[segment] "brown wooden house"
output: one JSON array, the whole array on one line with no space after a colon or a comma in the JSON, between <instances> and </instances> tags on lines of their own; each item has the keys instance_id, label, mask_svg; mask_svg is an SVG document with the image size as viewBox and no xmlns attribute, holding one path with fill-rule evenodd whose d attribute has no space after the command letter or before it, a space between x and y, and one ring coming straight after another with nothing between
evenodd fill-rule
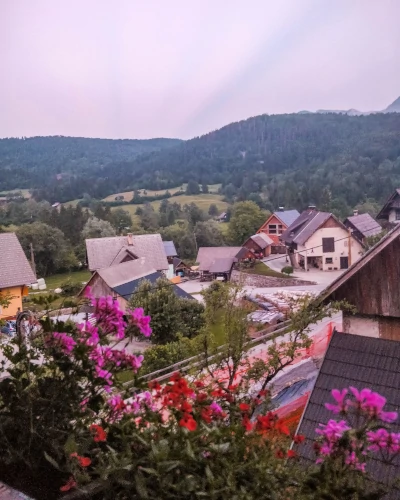
<instances>
[{"instance_id":1,"label":"brown wooden house","mask_svg":"<svg viewBox=\"0 0 400 500\"><path fill-rule=\"evenodd\" d=\"M274 242L266 233L261 233L250 236L242 246L253 252L256 258L261 259L270 255L271 251L271 247Z\"/></svg>"},{"instance_id":2,"label":"brown wooden house","mask_svg":"<svg viewBox=\"0 0 400 500\"><path fill-rule=\"evenodd\" d=\"M355 315L348 312L343 312L343 331L366 336L400 341L400 225L398 225L372 248L359 260L320 294L320 299L326 303L345 300L356 308Z\"/></svg>"},{"instance_id":3,"label":"brown wooden house","mask_svg":"<svg viewBox=\"0 0 400 500\"><path fill-rule=\"evenodd\" d=\"M257 234L266 234L272 241L270 253L286 253L285 245L280 241L280 236L300 215L297 210L280 210L273 213L260 228L257 232Z\"/></svg>"}]
</instances>

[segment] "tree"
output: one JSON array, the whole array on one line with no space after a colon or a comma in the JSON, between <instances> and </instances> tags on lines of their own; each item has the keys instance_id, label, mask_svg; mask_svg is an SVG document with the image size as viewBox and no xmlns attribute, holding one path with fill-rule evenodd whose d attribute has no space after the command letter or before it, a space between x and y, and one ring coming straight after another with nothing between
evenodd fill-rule
<instances>
[{"instance_id":1,"label":"tree","mask_svg":"<svg viewBox=\"0 0 400 500\"><path fill-rule=\"evenodd\" d=\"M34 253L37 275L40 276L47 276L65 270L69 270L77 266L78 262L70 245L67 241L64 234L59 230L41 222L35 222L32 224L25 224L19 227L16 232L18 238L27 257L30 258L30 246L32 243Z\"/></svg>"},{"instance_id":2,"label":"tree","mask_svg":"<svg viewBox=\"0 0 400 500\"><path fill-rule=\"evenodd\" d=\"M82 231L82 235L83 239L95 238L112 237L116 235L116 233L110 222L99 219L95 217L91 217L86 223Z\"/></svg>"},{"instance_id":3,"label":"tree","mask_svg":"<svg viewBox=\"0 0 400 500\"><path fill-rule=\"evenodd\" d=\"M114 228L119 232L122 232L123 229L127 229L131 228L132 224L132 219L128 211L125 210L121 208L117 208L111 212L111 223Z\"/></svg>"},{"instance_id":4,"label":"tree","mask_svg":"<svg viewBox=\"0 0 400 500\"><path fill-rule=\"evenodd\" d=\"M202 186L202 193L204 194L208 194L209 192L208 186L207 183L203 183Z\"/></svg>"},{"instance_id":5,"label":"tree","mask_svg":"<svg viewBox=\"0 0 400 500\"><path fill-rule=\"evenodd\" d=\"M209 211L208 209L208 214L212 217L218 216L219 212L218 208L216 204L210 204Z\"/></svg>"},{"instance_id":6,"label":"tree","mask_svg":"<svg viewBox=\"0 0 400 500\"><path fill-rule=\"evenodd\" d=\"M240 202L234 205L232 217L231 216L228 232L229 240L234 244L241 245L252 235L258 230L268 216L263 212L260 209L253 201L246 201L244 202Z\"/></svg>"},{"instance_id":7,"label":"tree","mask_svg":"<svg viewBox=\"0 0 400 500\"><path fill-rule=\"evenodd\" d=\"M184 205L183 209L185 213L190 226L193 227L195 226L197 222L204 220L204 214L202 210L194 203L192 201L192 203Z\"/></svg>"},{"instance_id":8,"label":"tree","mask_svg":"<svg viewBox=\"0 0 400 500\"><path fill-rule=\"evenodd\" d=\"M220 246L224 246L224 238L219 225L214 221L210 220L210 221L201 222L197 222L195 227L194 232L196 238L197 246L199 247Z\"/></svg>"},{"instance_id":9,"label":"tree","mask_svg":"<svg viewBox=\"0 0 400 500\"><path fill-rule=\"evenodd\" d=\"M158 229L160 225L160 221L159 214L156 213L152 205L148 203L146 203L143 208L143 211L140 217L142 227L146 230L152 231Z\"/></svg>"},{"instance_id":10,"label":"tree","mask_svg":"<svg viewBox=\"0 0 400 500\"><path fill-rule=\"evenodd\" d=\"M190 180L188 183L186 190L186 194L189 195L196 195L200 193L200 188L199 183L193 180Z\"/></svg>"}]
</instances>

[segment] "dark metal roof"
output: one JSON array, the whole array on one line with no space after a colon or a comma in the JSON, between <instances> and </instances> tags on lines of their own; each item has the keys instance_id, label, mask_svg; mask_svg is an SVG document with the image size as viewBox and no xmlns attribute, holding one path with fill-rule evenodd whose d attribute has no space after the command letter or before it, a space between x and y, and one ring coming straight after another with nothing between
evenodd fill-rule
<instances>
[{"instance_id":1,"label":"dark metal roof","mask_svg":"<svg viewBox=\"0 0 400 500\"><path fill-rule=\"evenodd\" d=\"M115 287L113 289L116 293L123 297L127 300L129 300L131 296L136 290L139 286L142 281L146 280L154 285L159 278L166 276L159 272L155 272L150 274ZM192 295L189 294L177 285L170 283L175 293L178 297L188 299L195 300Z\"/></svg>"},{"instance_id":2,"label":"dark metal roof","mask_svg":"<svg viewBox=\"0 0 400 500\"><path fill-rule=\"evenodd\" d=\"M300 216L300 213L296 210L285 210L283 211L277 211L272 214L276 216L277 217L288 227Z\"/></svg>"},{"instance_id":3,"label":"dark metal roof","mask_svg":"<svg viewBox=\"0 0 400 500\"><path fill-rule=\"evenodd\" d=\"M173 241L163 241L163 243L165 251L167 257L175 257L178 255Z\"/></svg>"},{"instance_id":4,"label":"dark metal roof","mask_svg":"<svg viewBox=\"0 0 400 500\"><path fill-rule=\"evenodd\" d=\"M305 442L295 448L299 455L306 462L315 462L315 453L313 449L313 442L318 435L314 432L320 423L326 424L328 420L336 417L324 407L326 402L333 402L331 394L332 389L342 389L351 386L360 390L364 388L370 388L382 395L388 400L385 408L389 411L400 411L400 342L377 338L372 338L358 335L334 332L297 432L305 436ZM377 479L381 479L386 482L394 480L400 473L400 455L396 458L391 466L384 464L377 453L368 466L371 474ZM400 498L400 490L384 498L395 500ZM400 425L397 421L392 427L394 431L400 432Z\"/></svg>"},{"instance_id":5,"label":"dark metal roof","mask_svg":"<svg viewBox=\"0 0 400 500\"><path fill-rule=\"evenodd\" d=\"M377 216L377 219L386 219L391 208L394 208L394 201L400 197L400 188L397 188L390 196Z\"/></svg>"},{"instance_id":6,"label":"dark metal roof","mask_svg":"<svg viewBox=\"0 0 400 500\"><path fill-rule=\"evenodd\" d=\"M198 254L196 260L199 264L199 271L209 271L212 264L216 259L233 258L237 258L238 253L242 250L242 247L231 247L226 246L222 247L200 247L198 250Z\"/></svg>"},{"instance_id":7,"label":"dark metal roof","mask_svg":"<svg viewBox=\"0 0 400 500\"><path fill-rule=\"evenodd\" d=\"M223 273L230 272L235 261L235 258L231 257L227 257L225 258L221 258L215 259L212 263L209 268L209 272L212 273Z\"/></svg>"},{"instance_id":8,"label":"dark metal roof","mask_svg":"<svg viewBox=\"0 0 400 500\"><path fill-rule=\"evenodd\" d=\"M376 235L382 232L382 228L379 223L372 218L368 213L357 215L348 217L344 222L345 226L347 220L353 228L360 232L363 237L367 237Z\"/></svg>"},{"instance_id":9,"label":"dark metal roof","mask_svg":"<svg viewBox=\"0 0 400 500\"><path fill-rule=\"evenodd\" d=\"M331 213L309 209L302 212L302 213L284 232L281 236L281 240L287 243L294 243L302 245L306 242L323 223L333 216Z\"/></svg>"}]
</instances>

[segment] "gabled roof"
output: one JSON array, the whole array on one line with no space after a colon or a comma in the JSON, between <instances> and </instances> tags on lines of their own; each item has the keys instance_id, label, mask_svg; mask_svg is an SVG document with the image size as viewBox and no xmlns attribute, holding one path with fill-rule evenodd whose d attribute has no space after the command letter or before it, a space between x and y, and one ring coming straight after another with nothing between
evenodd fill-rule
<instances>
[{"instance_id":1,"label":"gabled roof","mask_svg":"<svg viewBox=\"0 0 400 500\"><path fill-rule=\"evenodd\" d=\"M329 299L330 295L341 287L345 283L377 256L379 255L381 251L387 247L395 240L400 237L400 224L387 234L375 245L369 250L356 262L350 267L340 276L335 280L324 290L323 290L319 296L320 301L324 300L325 301Z\"/></svg>"},{"instance_id":2,"label":"gabled roof","mask_svg":"<svg viewBox=\"0 0 400 500\"><path fill-rule=\"evenodd\" d=\"M242 249L242 247L199 247L198 254L196 260L199 264L199 271L209 271L211 265L216 259L231 258L235 259L237 255Z\"/></svg>"},{"instance_id":3,"label":"gabled roof","mask_svg":"<svg viewBox=\"0 0 400 500\"><path fill-rule=\"evenodd\" d=\"M389 340L358 335L334 332L298 429L298 433L305 436L305 440L303 444L297 446L296 450L300 457L307 462L315 462L315 453L313 449L313 442L318 435L314 432L320 423L326 424L328 420L335 417L330 411L325 408L325 403L333 401L331 394L332 389L343 389L351 386L358 389L369 388L384 396L387 400L386 410L400 412L400 342ZM393 465L384 464L379 454L376 454L367 467L375 479L393 481L399 475L400 455L395 458ZM396 491L384 498L399 499L400 490ZM392 431L400 432L400 423L391 424Z\"/></svg>"},{"instance_id":4,"label":"gabled roof","mask_svg":"<svg viewBox=\"0 0 400 500\"><path fill-rule=\"evenodd\" d=\"M384 219L388 217L388 212L392 207L392 203L393 203L395 199L400 197L400 188L397 188L390 196L377 216L377 219Z\"/></svg>"},{"instance_id":5,"label":"gabled roof","mask_svg":"<svg viewBox=\"0 0 400 500\"><path fill-rule=\"evenodd\" d=\"M281 240L287 243L294 243L302 245L331 217L334 217L336 221L345 228L343 224L335 218L332 213L318 211L311 209L303 211L301 215L286 229L281 236Z\"/></svg>"},{"instance_id":6,"label":"gabled roof","mask_svg":"<svg viewBox=\"0 0 400 500\"><path fill-rule=\"evenodd\" d=\"M149 281L153 285L155 285L158 279L162 277L165 278L163 274L157 271L154 272L128 282L114 287L113 290L119 295L124 298L128 301L132 295L136 290L142 281ZM192 300L196 300L195 298L177 285L172 283L170 285L173 289L176 295L180 298L188 299Z\"/></svg>"},{"instance_id":7,"label":"gabled roof","mask_svg":"<svg viewBox=\"0 0 400 500\"><path fill-rule=\"evenodd\" d=\"M300 213L296 210L286 210L282 211L277 211L272 214L274 215L279 219L288 227L300 216Z\"/></svg>"},{"instance_id":8,"label":"gabled roof","mask_svg":"<svg viewBox=\"0 0 400 500\"><path fill-rule=\"evenodd\" d=\"M225 273L230 272L235 261L235 257L226 257L224 258L219 258L214 260L211 264L209 268L209 272L214 273Z\"/></svg>"},{"instance_id":9,"label":"gabled roof","mask_svg":"<svg viewBox=\"0 0 400 500\"><path fill-rule=\"evenodd\" d=\"M264 249L270 245L274 243L274 242L269 236L264 233L260 233L250 237L250 239L254 241L261 249Z\"/></svg>"},{"instance_id":10,"label":"gabled roof","mask_svg":"<svg viewBox=\"0 0 400 500\"><path fill-rule=\"evenodd\" d=\"M125 246L121 248L112 261L110 265L111 266L117 265L127 260L134 260L139 258L132 250L130 246Z\"/></svg>"},{"instance_id":11,"label":"gabled roof","mask_svg":"<svg viewBox=\"0 0 400 500\"><path fill-rule=\"evenodd\" d=\"M36 278L22 248L20 243L15 233L0 233L0 289L15 286L27 285L36 282Z\"/></svg>"},{"instance_id":12,"label":"gabled roof","mask_svg":"<svg viewBox=\"0 0 400 500\"><path fill-rule=\"evenodd\" d=\"M111 289L112 288L142 277L157 271L143 258L126 262L102 269L98 270L97 273Z\"/></svg>"},{"instance_id":13,"label":"gabled roof","mask_svg":"<svg viewBox=\"0 0 400 500\"><path fill-rule=\"evenodd\" d=\"M163 241L164 249L167 257L175 257L178 255L173 241Z\"/></svg>"},{"instance_id":14,"label":"gabled roof","mask_svg":"<svg viewBox=\"0 0 400 500\"><path fill-rule=\"evenodd\" d=\"M156 270L168 270L168 263L163 243L160 234L135 235L88 239L86 241L86 247L88 259L88 266L91 271L109 267L114 263L119 263L123 258L118 262L114 262L117 256L121 250L126 251L139 258L144 257L149 264Z\"/></svg>"},{"instance_id":15,"label":"gabled roof","mask_svg":"<svg viewBox=\"0 0 400 500\"><path fill-rule=\"evenodd\" d=\"M382 228L379 223L372 218L368 213L364 213L366 214L361 214L348 217L344 222L345 226L347 220L355 229L361 233L363 237L368 237L376 235L382 232Z\"/></svg>"}]
</instances>

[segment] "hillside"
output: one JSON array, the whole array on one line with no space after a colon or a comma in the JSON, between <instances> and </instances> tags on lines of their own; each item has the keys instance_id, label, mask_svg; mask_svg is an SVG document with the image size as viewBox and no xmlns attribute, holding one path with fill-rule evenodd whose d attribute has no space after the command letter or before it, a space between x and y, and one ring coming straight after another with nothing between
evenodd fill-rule
<instances>
[{"instance_id":1,"label":"hillside","mask_svg":"<svg viewBox=\"0 0 400 500\"><path fill-rule=\"evenodd\" d=\"M385 112L396 112L400 113L400 97L398 97L394 102L385 109Z\"/></svg>"},{"instance_id":2,"label":"hillside","mask_svg":"<svg viewBox=\"0 0 400 500\"><path fill-rule=\"evenodd\" d=\"M85 192L97 194L99 198L112 192L113 180L109 177L114 165L130 162L139 155L156 151L179 144L181 141L177 139L119 140L82 138L55 136L53 137L36 137L19 139L13 138L0 139L0 192L9 190L25 188L45 188L48 192L47 200L54 201L66 201L73 198L78 198Z\"/></svg>"}]
</instances>

